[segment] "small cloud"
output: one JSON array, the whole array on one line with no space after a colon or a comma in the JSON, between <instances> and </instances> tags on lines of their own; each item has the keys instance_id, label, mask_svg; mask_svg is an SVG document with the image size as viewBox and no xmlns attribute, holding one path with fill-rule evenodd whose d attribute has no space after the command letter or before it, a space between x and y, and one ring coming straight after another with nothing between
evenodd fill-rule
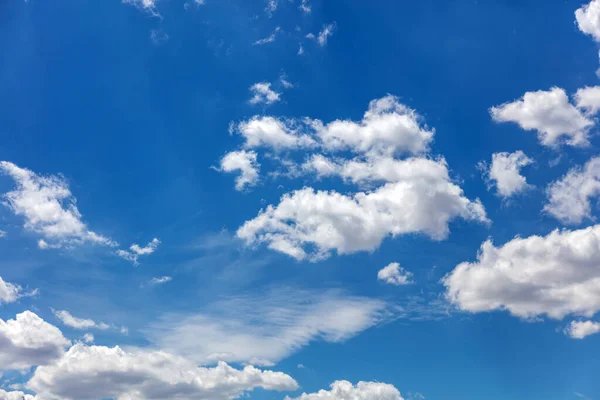
<instances>
[{"instance_id":1,"label":"small cloud","mask_svg":"<svg viewBox=\"0 0 600 400\"><path fill-rule=\"evenodd\" d=\"M322 48L326 45L329 37L332 36L336 28L336 23L334 22L324 26L322 30L316 35L312 33L307 34L306 37L310 39L315 40Z\"/></svg>"},{"instance_id":2,"label":"small cloud","mask_svg":"<svg viewBox=\"0 0 600 400\"><path fill-rule=\"evenodd\" d=\"M94 335L90 333L85 333L82 338L85 343L93 343L95 339Z\"/></svg>"},{"instance_id":3,"label":"small cloud","mask_svg":"<svg viewBox=\"0 0 600 400\"><path fill-rule=\"evenodd\" d=\"M254 42L253 45L262 45L273 42L275 41L277 33L279 32L281 28L279 26L275 28L275 29L270 35L262 39L260 39Z\"/></svg>"},{"instance_id":4,"label":"small cloud","mask_svg":"<svg viewBox=\"0 0 600 400\"><path fill-rule=\"evenodd\" d=\"M297 55L303 55L304 53L304 49L302 45L300 43L299 49L297 53Z\"/></svg>"},{"instance_id":5,"label":"small cloud","mask_svg":"<svg viewBox=\"0 0 600 400\"><path fill-rule=\"evenodd\" d=\"M115 253L120 257L132 262L135 266L139 264L138 260L139 256L142 256L152 254L157 248L160 243L161 243L159 239L155 238L144 247L139 246L138 244L134 244L130 246L129 250L119 250Z\"/></svg>"},{"instance_id":6,"label":"small cloud","mask_svg":"<svg viewBox=\"0 0 600 400\"><path fill-rule=\"evenodd\" d=\"M278 5L278 0L268 0L267 2L267 6L265 7L265 11L270 18L277 9Z\"/></svg>"},{"instance_id":7,"label":"small cloud","mask_svg":"<svg viewBox=\"0 0 600 400\"><path fill-rule=\"evenodd\" d=\"M575 396L580 398L584 400L592 400L591 398L583 394L578 392L574 392L574 394Z\"/></svg>"},{"instance_id":8,"label":"small cloud","mask_svg":"<svg viewBox=\"0 0 600 400\"><path fill-rule=\"evenodd\" d=\"M297 365L297 368L300 369L305 369L306 367L302 364L301 363Z\"/></svg>"},{"instance_id":9,"label":"small cloud","mask_svg":"<svg viewBox=\"0 0 600 400\"><path fill-rule=\"evenodd\" d=\"M295 85L287 80L287 75L283 73L280 77L280 81L282 85L285 89L293 88L294 86Z\"/></svg>"},{"instance_id":10,"label":"small cloud","mask_svg":"<svg viewBox=\"0 0 600 400\"><path fill-rule=\"evenodd\" d=\"M261 82L253 84L249 89L252 95L253 95L249 101L250 104L258 104L263 103L267 105L280 101L280 97L281 93L276 92L271 89L271 83L265 82Z\"/></svg>"},{"instance_id":11,"label":"small cloud","mask_svg":"<svg viewBox=\"0 0 600 400\"><path fill-rule=\"evenodd\" d=\"M160 277L154 277L148 282L150 286L151 285L158 285L166 283L172 281L172 277L168 276L164 276Z\"/></svg>"},{"instance_id":12,"label":"small cloud","mask_svg":"<svg viewBox=\"0 0 600 400\"><path fill-rule=\"evenodd\" d=\"M378 280L384 281L386 283L395 285L399 286L403 285L407 285L413 283L410 279L413 274L410 272L406 271L401 267L399 263L391 263L385 267L378 272Z\"/></svg>"},{"instance_id":13,"label":"small cloud","mask_svg":"<svg viewBox=\"0 0 600 400\"><path fill-rule=\"evenodd\" d=\"M162 29L152 29L150 35L150 39L154 44L159 45L166 43L169 39L169 35L165 33Z\"/></svg>"},{"instance_id":14,"label":"small cloud","mask_svg":"<svg viewBox=\"0 0 600 400\"><path fill-rule=\"evenodd\" d=\"M3 230L0 230L0 238L3 238L7 236L7 232Z\"/></svg>"},{"instance_id":15,"label":"small cloud","mask_svg":"<svg viewBox=\"0 0 600 400\"><path fill-rule=\"evenodd\" d=\"M312 9L310 4L310 0L301 0L301 5L300 3L299 9L303 11L306 15L307 14L311 13Z\"/></svg>"}]
</instances>

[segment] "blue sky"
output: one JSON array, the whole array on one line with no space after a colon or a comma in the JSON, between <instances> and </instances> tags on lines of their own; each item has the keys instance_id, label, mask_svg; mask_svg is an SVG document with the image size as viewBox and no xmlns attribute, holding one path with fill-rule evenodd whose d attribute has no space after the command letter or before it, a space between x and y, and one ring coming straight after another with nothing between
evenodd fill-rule
<instances>
[{"instance_id":1,"label":"blue sky","mask_svg":"<svg viewBox=\"0 0 600 400\"><path fill-rule=\"evenodd\" d=\"M600 399L600 385L593 375L600 365L596 352L600 341L600 227L597 223L600 170L598 148L600 1L448 1L198 0L10 1L0 4L0 193L0 399L215 399L230 398L360 400L482 399L551 400Z\"/></svg>"}]
</instances>

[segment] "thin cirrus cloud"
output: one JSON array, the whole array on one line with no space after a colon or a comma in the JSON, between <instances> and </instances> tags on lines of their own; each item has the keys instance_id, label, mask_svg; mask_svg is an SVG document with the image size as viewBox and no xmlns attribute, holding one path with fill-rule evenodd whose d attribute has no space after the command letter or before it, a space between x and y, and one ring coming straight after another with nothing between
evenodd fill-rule
<instances>
[{"instance_id":1,"label":"thin cirrus cloud","mask_svg":"<svg viewBox=\"0 0 600 400\"><path fill-rule=\"evenodd\" d=\"M220 360L230 362L242 362L268 366L276 363L313 341L342 342L383 321L386 317L386 303L375 299L347 296L337 292L328 292L322 293L299 291L290 289L271 292L265 295L241 296L217 302L209 306L204 312L190 315L167 315L149 329L147 333L150 340L160 348L185 356L201 364L213 363Z\"/></svg>"},{"instance_id":2,"label":"thin cirrus cloud","mask_svg":"<svg viewBox=\"0 0 600 400\"><path fill-rule=\"evenodd\" d=\"M573 225L582 223L585 219L592 220L591 205L591 199L597 197L600 193L600 157L595 157L586 162L583 167L576 167L572 169L564 176L558 180L550 184L547 189L548 201L544 207L544 212L552 216L565 224Z\"/></svg>"},{"instance_id":3,"label":"thin cirrus cloud","mask_svg":"<svg viewBox=\"0 0 600 400\"><path fill-rule=\"evenodd\" d=\"M285 400L345 400L349 399L364 400L404 400L397 388L390 384L378 382L367 382L361 381L354 385L348 381L335 381L330 386L330 390L324 389L314 393L304 393L298 397L294 398L286 396Z\"/></svg>"},{"instance_id":4,"label":"thin cirrus cloud","mask_svg":"<svg viewBox=\"0 0 600 400\"><path fill-rule=\"evenodd\" d=\"M527 182L525 177L521 173L522 168L535 162L520 150L511 153L505 152L494 153L492 156L492 162L489 166L483 162L479 163L479 168L483 170L485 178L490 182L490 186L495 186L498 195L504 198L508 198L525 191L531 187Z\"/></svg>"},{"instance_id":5,"label":"thin cirrus cloud","mask_svg":"<svg viewBox=\"0 0 600 400\"><path fill-rule=\"evenodd\" d=\"M62 248L87 243L115 247L117 243L108 238L88 229L76 205L76 200L69 189L67 182L62 177L53 175L41 176L28 169L21 168L11 162L3 161L0 164L0 171L9 176L15 181L16 189L3 195L6 200L5 204L14 214L24 217L26 229L40 234L42 238L39 243L40 248Z\"/></svg>"},{"instance_id":6,"label":"thin cirrus cloud","mask_svg":"<svg viewBox=\"0 0 600 400\"><path fill-rule=\"evenodd\" d=\"M333 35L337 27L336 23L335 22L328 24L324 25L321 31L317 34L310 33L305 36L308 38L314 40L322 47L326 46L329 38Z\"/></svg>"},{"instance_id":7,"label":"thin cirrus cloud","mask_svg":"<svg viewBox=\"0 0 600 400\"><path fill-rule=\"evenodd\" d=\"M597 267L600 262L600 225L596 225L578 230L556 230L545 236L516 237L502 246L497 247L489 240L483 243L475 261L461 263L443 279L448 300L462 310L476 313L505 310L518 317L528 319L546 316L559 320L569 315L591 317L600 310L600 294L597 289L597 283L600 279L600 272Z\"/></svg>"},{"instance_id":8,"label":"thin cirrus cloud","mask_svg":"<svg viewBox=\"0 0 600 400\"><path fill-rule=\"evenodd\" d=\"M278 25L275 29L271 34L264 38L258 40L253 43L253 45L263 45L274 42L276 39L278 33L279 33L281 29Z\"/></svg>"},{"instance_id":9,"label":"thin cirrus cloud","mask_svg":"<svg viewBox=\"0 0 600 400\"><path fill-rule=\"evenodd\" d=\"M159 285L167 283L171 281L172 281L172 277L168 276L164 276L160 277L153 277L148 283L151 285Z\"/></svg>"}]
</instances>

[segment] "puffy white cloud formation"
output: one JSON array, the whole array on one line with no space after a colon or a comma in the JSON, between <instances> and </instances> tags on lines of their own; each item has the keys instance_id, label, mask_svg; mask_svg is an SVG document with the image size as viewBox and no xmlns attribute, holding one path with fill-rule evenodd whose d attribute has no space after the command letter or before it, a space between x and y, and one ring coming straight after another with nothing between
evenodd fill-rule
<instances>
[{"instance_id":1,"label":"puffy white cloud formation","mask_svg":"<svg viewBox=\"0 0 600 400\"><path fill-rule=\"evenodd\" d=\"M591 2L576 10L575 14L578 27L582 32L591 36L595 41L600 42L600 0L592 0Z\"/></svg>"},{"instance_id":2,"label":"puffy white cloud formation","mask_svg":"<svg viewBox=\"0 0 600 400\"><path fill-rule=\"evenodd\" d=\"M23 291L23 288L19 285L4 281L0 276L0 304L6 303L10 303L14 302L23 297L30 296L37 294L37 290L27 293Z\"/></svg>"},{"instance_id":3,"label":"puffy white cloud formation","mask_svg":"<svg viewBox=\"0 0 600 400\"><path fill-rule=\"evenodd\" d=\"M577 107L586 111L589 115L597 114L600 109L600 86L596 86L592 87L587 87L579 89L576 93L574 97L575 101Z\"/></svg>"},{"instance_id":4,"label":"puffy white cloud formation","mask_svg":"<svg viewBox=\"0 0 600 400\"><path fill-rule=\"evenodd\" d=\"M271 83L265 82L259 82L251 86L249 90L250 90L252 96L250 100L249 99L250 104L258 104L262 103L268 105L272 104L276 102L280 101L280 97L281 93L276 92L271 89Z\"/></svg>"},{"instance_id":5,"label":"puffy white cloud formation","mask_svg":"<svg viewBox=\"0 0 600 400\"><path fill-rule=\"evenodd\" d=\"M579 230L556 230L545 236L517 237L500 247L495 247L490 240L483 243L475 262L463 262L443 279L448 299L461 309L473 312L483 312L497 310L506 310L517 317L530 318L546 315L551 318L561 319L567 315L577 315L590 317L600 310L600 271L597 267L600 263L600 224Z\"/></svg>"},{"instance_id":6,"label":"puffy white cloud formation","mask_svg":"<svg viewBox=\"0 0 600 400\"><path fill-rule=\"evenodd\" d=\"M212 304L204 308L201 313L188 315L166 315L147 332L147 336L158 347L186 357L203 364L220 360L230 362L245 362L257 365L272 365L314 341L342 342L386 319L386 302L365 297L354 297L335 292L307 292L287 289L253 296L241 296Z\"/></svg>"},{"instance_id":7,"label":"puffy white cloud formation","mask_svg":"<svg viewBox=\"0 0 600 400\"><path fill-rule=\"evenodd\" d=\"M410 171L406 171L406 177L396 182L390 182L371 192L359 192L353 195L346 195L333 191L316 191L311 188L306 188L283 195L277 206L270 205L253 219L243 224L237 231L237 235L251 245L265 243L272 249L300 260L305 259L317 260L328 256L334 250L339 254L347 254L360 251L371 251L377 249L385 237L413 233L421 233L437 240L445 239L449 232L448 223L456 217L483 222L487 221L484 209L479 201L471 201L464 196L461 188L447 179L430 179L422 177L418 171L415 176L410 176Z\"/></svg>"},{"instance_id":8,"label":"puffy white cloud formation","mask_svg":"<svg viewBox=\"0 0 600 400\"><path fill-rule=\"evenodd\" d=\"M247 121L244 121L233 127L245 140L244 147L249 148L257 148L262 147L271 148L276 151L288 149L295 149L315 146L315 140L308 135L299 133L295 126L297 122L292 120L287 121L268 116L262 117L256 116Z\"/></svg>"},{"instance_id":9,"label":"puffy white cloud formation","mask_svg":"<svg viewBox=\"0 0 600 400\"><path fill-rule=\"evenodd\" d=\"M577 167L570 170L565 176L549 185L547 190L548 202L544 207L544 211L566 224L579 224L585 219L591 219L591 205L590 200L600 194L600 157L591 158L582 168Z\"/></svg>"},{"instance_id":10,"label":"puffy white cloud formation","mask_svg":"<svg viewBox=\"0 0 600 400\"><path fill-rule=\"evenodd\" d=\"M97 323L93 320L89 319L84 319L75 317L69 312L65 310L53 310L54 315L65 325L75 329L82 330L90 329L92 328L104 330L109 328L109 325L102 322Z\"/></svg>"},{"instance_id":11,"label":"puffy white cloud formation","mask_svg":"<svg viewBox=\"0 0 600 400\"><path fill-rule=\"evenodd\" d=\"M565 330L566 334L575 339L582 339L586 337L600 332L600 323L591 321L572 321Z\"/></svg>"},{"instance_id":12,"label":"puffy white cloud formation","mask_svg":"<svg viewBox=\"0 0 600 400\"><path fill-rule=\"evenodd\" d=\"M255 186L259 180L259 171L260 165L257 161L257 153L253 151L240 150L227 153L221 160L220 165L220 170L226 172L235 172L239 171L239 175L236 179L235 184L235 188L240 191L242 191L249 186Z\"/></svg>"},{"instance_id":13,"label":"puffy white cloud formation","mask_svg":"<svg viewBox=\"0 0 600 400\"><path fill-rule=\"evenodd\" d=\"M149 255L155 252L158 247L160 240L155 238L144 247L139 246L138 244L134 244L130 246L129 251L120 249L116 254L121 257L127 260L132 262L136 265L139 264L138 260L139 256Z\"/></svg>"},{"instance_id":14,"label":"puffy white cloud formation","mask_svg":"<svg viewBox=\"0 0 600 400\"><path fill-rule=\"evenodd\" d=\"M286 400L404 400L400 393L393 385L379 382L368 382L360 381L355 387L350 381L334 381L330 386L331 390L321 390L315 393L304 393L300 396L294 399L286 396Z\"/></svg>"},{"instance_id":15,"label":"puffy white cloud formation","mask_svg":"<svg viewBox=\"0 0 600 400\"><path fill-rule=\"evenodd\" d=\"M25 228L41 234L50 244L42 240L46 247L61 247L88 242L101 245L116 246L117 244L109 239L90 230L82 220L81 215L76 205L76 200L72 195L65 180L58 176L40 176L27 169L21 168L10 162L2 161L0 165L0 172L10 176L16 183L16 190L5 194L6 204L14 213L25 218Z\"/></svg>"},{"instance_id":16,"label":"puffy white cloud formation","mask_svg":"<svg viewBox=\"0 0 600 400\"><path fill-rule=\"evenodd\" d=\"M15 391L7 392L2 389L0 389L0 400L36 400L36 397L32 395L19 391Z\"/></svg>"},{"instance_id":17,"label":"puffy white cloud formation","mask_svg":"<svg viewBox=\"0 0 600 400\"><path fill-rule=\"evenodd\" d=\"M5 321L0 318L0 370L24 370L33 366L47 364L61 357L65 347L70 346L70 341L63 336L59 329L49 324L32 312L27 311L16 315L16 318Z\"/></svg>"},{"instance_id":18,"label":"puffy white cloud formation","mask_svg":"<svg viewBox=\"0 0 600 400\"><path fill-rule=\"evenodd\" d=\"M532 159L525 155L522 151L519 150L513 153L501 152L492 154L492 162L489 167L485 164L479 164L483 168L486 176L496 187L498 195L507 198L524 191L529 187L524 176L520 173L521 168L533 163Z\"/></svg>"},{"instance_id":19,"label":"puffy white cloud formation","mask_svg":"<svg viewBox=\"0 0 600 400\"><path fill-rule=\"evenodd\" d=\"M567 95L564 90L556 87L548 91L527 92L522 98L490 109L491 116L497 122L516 122L523 130L536 130L541 144L545 146L556 147L563 143L573 146L588 146L589 129L594 125L594 121L588 118L578 109L570 103Z\"/></svg>"},{"instance_id":20,"label":"puffy white cloud formation","mask_svg":"<svg viewBox=\"0 0 600 400\"><path fill-rule=\"evenodd\" d=\"M193 362L165 352L138 349L126 351L118 347L89 346L79 343L73 346L58 360L52 364L38 367L26 386L44 400L77 400L109 398L120 400L177 399L228 400L238 397L248 391L258 388L281 391L297 389L297 383L290 376L280 372L264 371L248 366L241 370L235 369L222 362L213 368L197 367Z\"/></svg>"},{"instance_id":21,"label":"puffy white cloud formation","mask_svg":"<svg viewBox=\"0 0 600 400\"><path fill-rule=\"evenodd\" d=\"M379 271L378 272L378 280L384 281L385 283L392 284L397 286L411 284L410 278L413 274L410 272L406 271L397 263L391 263Z\"/></svg>"}]
</instances>

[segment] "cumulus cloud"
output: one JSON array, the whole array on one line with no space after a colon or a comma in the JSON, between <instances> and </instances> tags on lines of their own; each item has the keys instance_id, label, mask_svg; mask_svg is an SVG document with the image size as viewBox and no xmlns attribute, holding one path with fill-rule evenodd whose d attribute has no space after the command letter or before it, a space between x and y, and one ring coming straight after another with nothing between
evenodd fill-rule
<instances>
[{"instance_id":1,"label":"cumulus cloud","mask_svg":"<svg viewBox=\"0 0 600 400\"><path fill-rule=\"evenodd\" d=\"M144 256L149 255L155 252L157 248L160 243L160 239L155 238L144 247L139 246L138 244L134 244L130 246L129 251L120 249L116 254L121 257L131 262L135 265L139 264L138 260L139 256Z\"/></svg>"},{"instance_id":2,"label":"cumulus cloud","mask_svg":"<svg viewBox=\"0 0 600 400\"><path fill-rule=\"evenodd\" d=\"M323 48L327 43L329 37L332 36L336 28L336 24L335 22L323 26L322 30L316 35L312 33L307 34L307 38L315 40ZM304 10L305 8L303 7L304 3L302 3L300 7Z\"/></svg>"},{"instance_id":3,"label":"cumulus cloud","mask_svg":"<svg viewBox=\"0 0 600 400\"><path fill-rule=\"evenodd\" d=\"M65 338L59 329L49 324L32 312L27 311L16 315L16 318L5 321L0 318L0 370L24 370L34 366L50 363L62 356L64 349L70 345L70 341Z\"/></svg>"},{"instance_id":4,"label":"cumulus cloud","mask_svg":"<svg viewBox=\"0 0 600 400\"><path fill-rule=\"evenodd\" d=\"M280 101L280 97L281 93L276 92L271 89L271 83L267 82L260 82L252 85L249 89L251 93L252 97L249 101L250 104L264 104L269 105L274 103Z\"/></svg>"},{"instance_id":5,"label":"cumulus cloud","mask_svg":"<svg viewBox=\"0 0 600 400\"><path fill-rule=\"evenodd\" d=\"M264 38L258 40L253 43L253 45L262 45L274 42L276 39L276 37L279 32L281 28L279 26L275 28L275 29L270 35Z\"/></svg>"},{"instance_id":6,"label":"cumulus cloud","mask_svg":"<svg viewBox=\"0 0 600 400\"><path fill-rule=\"evenodd\" d=\"M480 163L480 168L483 170L486 177L492 184L496 186L497 194L502 197L507 198L526 190L531 186L526 182L526 178L520 173L520 169L535 162L520 150L517 151L512 153L502 152L492 154L492 162L490 166L484 163Z\"/></svg>"},{"instance_id":7,"label":"cumulus cloud","mask_svg":"<svg viewBox=\"0 0 600 400\"><path fill-rule=\"evenodd\" d=\"M348 381L336 381L331 384L330 390L323 390L313 393L304 393L300 396L293 399L286 396L286 400L374 400L403 400L403 398L398 390L393 385L379 382L367 382L361 381L354 385Z\"/></svg>"},{"instance_id":8,"label":"cumulus cloud","mask_svg":"<svg viewBox=\"0 0 600 400\"><path fill-rule=\"evenodd\" d=\"M586 337L600 332L600 323L591 321L572 321L565 330L565 334L575 339L582 339Z\"/></svg>"},{"instance_id":9,"label":"cumulus cloud","mask_svg":"<svg viewBox=\"0 0 600 400\"><path fill-rule=\"evenodd\" d=\"M263 147L270 148L274 150L293 149L310 147L315 145L315 140L307 134L300 133L295 127L294 121L283 121L273 117L268 116L260 117L256 116L249 120L241 122L233 126L232 130L238 132L245 140L244 147L249 148L258 148Z\"/></svg>"},{"instance_id":10,"label":"cumulus cloud","mask_svg":"<svg viewBox=\"0 0 600 400\"><path fill-rule=\"evenodd\" d=\"M88 229L86 224L82 220L82 216L76 205L76 201L69 189L68 185L64 179L58 176L40 176L25 168L21 168L10 162L2 161L0 165L0 172L9 176L16 182L16 190L4 194L8 208L17 215L24 217L25 221L24 227L43 236L42 242L48 247L58 247L71 246L86 242L110 246L118 245L111 240Z\"/></svg>"},{"instance_id":11,"label":"cumulus cloud","mask_svg":"<svg viewBox=\"0 0 600 400\"><path fill-rule=\"evenodd\" d=\"M590 200L600 194L600 157L594 157L587 162L582 168L578 167L571 169L565 176L549 185L547 190L548 202L544 207L544 211L556 218L565 224L579 224L585 219L591 219L591 204Z\"/></svg>"},{"instance_id":12,"label":"cumulus cloud","mask_svg":"<svg viewBox=\"0 0 600 400\"><path fill-rule=\"evenodd\" d=\"M600 310L600 271L597 267L600 263L600 224L579 230L556 230L545 236L517 237L500 247L495 247L490 240L483 243L475 262L463 262L443 279L448 299L462 310L473 312L484 312L498 310L505 310L518 317L529 319L545 315L554 319L561 319L568 315L591 317Z\"/></svg>"},{"instance_id":13,"label":"cumulus cloud","mask_svg":"<svg viewBox=\"0 0 600 400\"><path fill-rule=\"evenodd\" d=\"M245 190L248 186L255 186L259 181L259 173L260 165L257 160L257 153L253 151L240 150L227 153L221 160L220 165L220 170L226 172L240 172L239 176L235 179L235 186L236 190L241 191Z\"/></svg>"},{"instance_id":14,"label":"cumulus cloud","mask_svg":"<svg viewBox=\"0 0 600 400\"><path fill-rule=\"evenodd\" d=\"M0 400L36 400L36 397L32 395L19 391L14 391L8 392L2 389L0 389Z\"/></svg>"},{"instance_id":15,"label":"cumulus cloud","mask_svg":"<svg viewBox=\"0 0 600 400\"><path fill-rule=\"evenodd\" d=\"M404 285L411 284L412 273L404 270L399 263L395 262L396 263L391 263L379 271L377 276L379 280L386 282L385 283L399 286Z\"/></svg>"},{"instance_id":16,"label":"cumulus cloud","mask_svg":"<svg viewBox=\"0 0 600 400\"><path fill-rule=\"evenodd\" d=\"M14 302L23 297L33 296L37 294L38 290L36 289L30 292L24 292L22 287L19 285L4 281L0 276L0 305Z\"/></svg>"},{"instance_id":17,"label":"cumulus cloud","mask_svg":"<svg viewBox=\"0 0 600 400\"><path fill-rule=\"evenodd\" d=\"M69 312L65 310L52 310L55 316L65 325L75 329L81 330L92 329L92 328L104 330L109 328L110 326L102 322L97 323L93 320L89 319L84 319L75 317Z\"/></svg>"},{"instance_id":18,"label":"cumulus cloud","mask_svg":"<svg viewBox=\"0 0 600 400\"><path fill-rule=\"evenodd\" d=\"M342 342L384 320L386 316L386 304L379 300L362 297L355 297L344 295L338 292L308 292L295 290L289 289L250 296L241 296L214 303L205 308L202 313L187 315L176 314L163 316L160 323L156 323L147 333L150 340L162 349L185 356L199 363L205 364L220 360L230 362L246 362L258 365L271 365L292 354L313 341Z\"/></svg>"},{"instance_id":19,"label":"cumulus cloud","mask_svg":"<svg viewBox=\"0 0 600 400\"><path fill-rule=\"evenodd\" d=\"M592 87L587 87L579 89L574 96L575 102L577 108L585 110L588 115L592 115L597 114L600 109L600 86L596 86Z\"/></svg>"},{"instance_id":20,"label":"cumulus cloud","mask_svg":"<svg viewBox=\"0 0 600 400\"><path fill-rule=\"evenodd\" d=\"M259 213L257 217L244 223L237 231L237 236L250 245L265 244L271 249L288 255L299 260L308 259L314 261L328 257L334 249L338 254L348 254L361 251L374 251L386 237L415 233L422 233L436 240L445 239L449 232L448 223L455 218L487 222L485 210L479 201L471 201L464 196L461 188L446 179L425 179L417 175L397 181L388 183L371 192L359 192L348 196L334 191L316 191L311 188L306 188L283 195L278 205L270 205Z\"/></svg>"},{"instance_id":21,"label":"cumulus cloud","mask_svg":"<svg viewBox=\"0 0 600 400\"><path fill-rule=\"evenodd\" d=\"M490 114L495 122L515 122L524 130L537 130L539 142L545 146L556 147L563 143L572 146L588 146L589 129L594 125L593 121L585 116L582 112L570 103L567 95L564 90L556 87L548 91L527 92L522 98L490 109Z\"/></svg>"},{"instance_id":22,"label":"cumulus cloud","mask_svg":"<svg viewBox=\"0 0 600 400\"><path fill-rule=\"evenodd\" d=\"M38 367L26 386L42 398L52 400L70 400L112 398L121 400L172 399L192 399L227 400L238 397L256 388L280 391L295 390L298 386L294 379L281 372L265 371L249 366L241 370L235 369L222 362L213 368L202 368L185 359L165 352L136 349L126 351L118 347L90 346L79 343L69 349L62 358L50 365Z\"/></svg>"},{"instance_id":23,"label":"cumulus cloud","mask_svg":"<svg viewBox=\"0 0 600 400\"><path fill-rule=\"evenodd\" d=\"M93 343L95 339L94 335L90 333L85 333L82 338L85 343Z\"/></svg>"},{"instance_id":24,"label":"cumulus cloud","mask_svg":"<svg viewBox=\"0 0 600 400\"><path fill-rule=\"evenodd\" d=\"M575 14L578 27L584 33L591 36L595 41L600 42L600 0L592 0L591 2L576 10Z\"/></svg>"}]
</instances>

